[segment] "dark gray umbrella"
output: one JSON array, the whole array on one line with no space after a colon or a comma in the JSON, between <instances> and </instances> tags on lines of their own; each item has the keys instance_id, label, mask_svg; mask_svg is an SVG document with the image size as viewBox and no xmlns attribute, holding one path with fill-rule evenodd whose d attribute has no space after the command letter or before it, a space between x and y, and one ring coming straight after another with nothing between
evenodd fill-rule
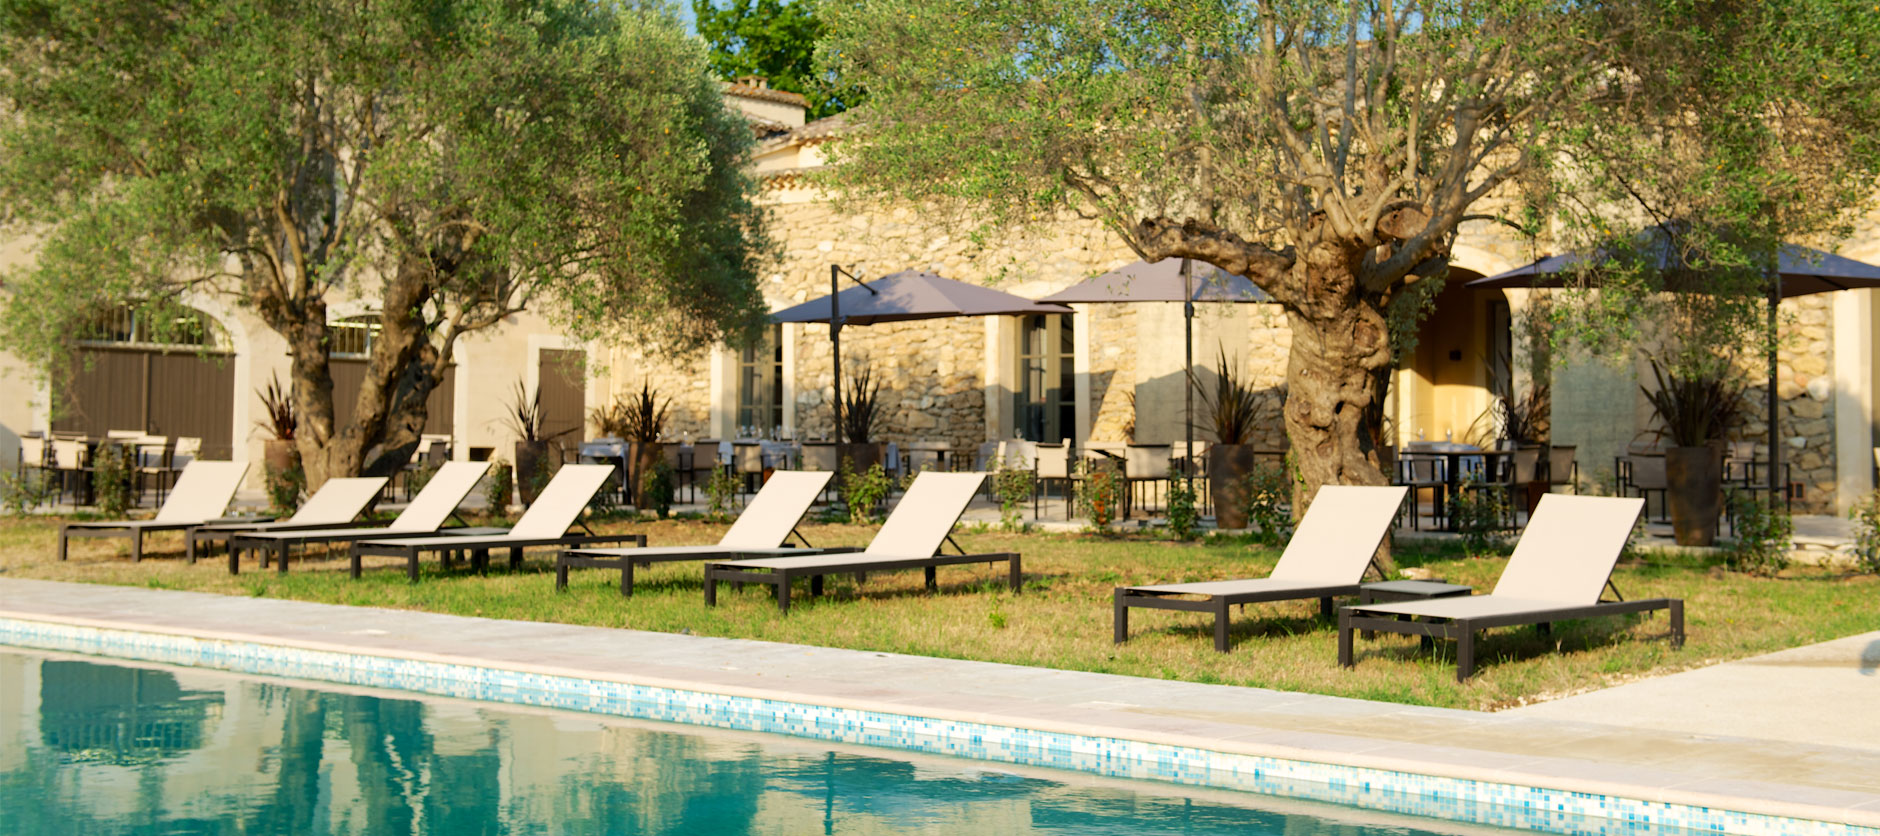
<instances>
[{"instance_id":1,"label":"dark gray umbrella","mask_svg":"<svg viewBox=\"0 0 1880 836\"><path fill-rule=\"evenodd\" d=\"M1038 302L990 288L945 278L929 271L906 270L864 283L837 265L831 265L831 294L770 314L770 320L779 323L830 323L834 377L835 439L842 442L841 407L840 331L843 326L956 317L1073 313L1065 306ZM838 291L840 275L848 275L858 286Z\"/></svg>"},{"instance_id":2,"label":"dark gray umbrella","mask_svg":"<svg viewBox=\"0 0 1880 836\"><path fill-rule=\"evenodd\" d=\"M1776 329L1779 299L1832 291L1880 287L1880 267L1795 244L1783 244L1778 252L1776 268L1768 289L1768 329L1772 335ZM1471 288L1562 287L1572 282L1571 275L1585 264L1606 260L1607 254L1598 250L1592 255L1572 253L1540 259L1525 266L1467 283ZM1667 274L1666 288L1679 292L1703 292L1703 271L1685 268L1678 249L1671 245L1678 231L1660 224L1649 231L1658 242L1654 254L1657 268ZM1778 485L1781 455L1777 425L1777 355L1772 342L1767 355L1768 372L1766 414L1770 455L1768 483L1772 499L1783 486Z\"/></svg>"},{"instance_id":3,"label":"dark gray umbrella","mask_svg":"<svg viewBox=\"0 0 1880 836\"><path fill-rule=\"evenodd\" d=\"M1207 263L1195 264L1190 258L1170 259L1153 262L1138 261L1079 283L1059 292L1042 298L1041 302L1074 303L1184 302L1185 372L1190 376L1185 382L1185 455L1192 455L1192 324L1195 302L1270 303L1274 299L1243 276L1233 274Z\"/></svg>"}]
</instances>

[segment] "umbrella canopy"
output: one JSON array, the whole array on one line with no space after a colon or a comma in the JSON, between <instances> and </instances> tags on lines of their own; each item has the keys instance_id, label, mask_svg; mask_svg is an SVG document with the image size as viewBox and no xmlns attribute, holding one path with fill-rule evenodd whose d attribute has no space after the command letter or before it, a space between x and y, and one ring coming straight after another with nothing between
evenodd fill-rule
<instances>
[{"instance_id":1,"label":"umbrella canopy","mask_svg":"<svg viewBox=\"0 0 1880 836\"><path fill-rule=\"evenodd\" d=\"M1193 265L1193 292L1185 292L1180 257L1153 262L1138 261L1079 283L1038 301L1057 303L1179 302L1269 303L1275 300L1245 277L1227 272L1207 263L1197 262Z\"/></svg>"},{"instance_id":2,"label":"umbrella canopy","mask_svg":"<svg viewBox=\"0 0 1880 836\"><path fill-rule=\"evenodd\" d=\"M994 289L945 278L928 271L907 270L840 291L838 301L842 322L847 325L868 325L877 323L955 317L1045 314L1071 314L1072 310L1061 305L1038 302ZM780 323L830 322L832 310L830 297L824 296L771 314L770 320Z\"/></svg>"}]
</instances>

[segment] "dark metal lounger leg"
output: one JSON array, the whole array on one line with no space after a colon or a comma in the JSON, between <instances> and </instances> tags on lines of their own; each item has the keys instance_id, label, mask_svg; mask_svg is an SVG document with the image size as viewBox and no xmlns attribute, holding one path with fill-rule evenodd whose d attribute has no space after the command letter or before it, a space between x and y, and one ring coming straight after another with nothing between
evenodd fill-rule
<instances>
[{"instance_id":1,"label":"dark metal lounger leg","mask_svg":"<svg viewBox=\"0 0 1880 836\"><path fill-rule=\"evenodd\" d=\"M59 533L58 552L57 556L60 561L66 561L68 557L69 532L67 527L62 525Z\"/></svg>"},{"instance_id":2,"label":"dark metal lounger leg","mask_svg":"<svg viewBox=\"0 0 1880 836\"><path fill-rule=\"evenodd\" d=\"M1324 596L1319 599L1320 607L1320 616L1326 619L1330 619L1334 616L1333 599L1329 596Z\"/></svg>"},{"instance_id":3,"label":"dark metal lounger leg","mask_svg":"<svg viewBox=\"0 0 1880 836\"><path fill-rule=\"evenodd\" d=\"M361 555L356 544L349 548L349 559L350 563L349 572L351 578L356 580L361 577L362 563Z\"/></svg>"},{"instance_id":4,"label":"dark metal lounger leg","mask_svg":"<svg viewBox=\"0 0 1880 836\"><path fill-rule=\"evenodd\" d=\"M1014 553L1008 557L1010 587L1015 594L1022 592L1022 576L1021 555Z\"/></svg>"},{"instance_id":5,"label":"dark metal lounger leg","mask_svg":"<svg viewBox=\"0 0 1880 836\"><path fill-rule=\"evenodd\" d=\"M1116 589L1113 595L1113 642L1118 644L1126 642L1128 638L1128 608L1124 601L1124 593L1122 589Z\"/></svg>"},{"instance_id":6,"label":"dark metal lounger leg","mask_svg":"<svg viewBox=\"0 0 1880 836\"><path fill-rule=\"evenodd\" d=\"M417 583L419 579L419 554L416 548L408 549L406 557L408 562L407 571L409 583Z\"/></svg>"},{"instance_id":7,"label":"dark metal lounger leg","mask_svg":"<svg viewBox=\"0 0 1880 836\"><path fill-rule=\"evenodd\" d=\"M813 575L810 580L810 593L813 598L822 596L824 593L824 575Z\"/></svg>"},{"instance_id":8,"label":"dark metal lounger leg","mask_svg":"<svg viewBox=\"0 0 1880 836\"><path fill-rule=\"evenodd\" d=\"M1671 633L1671 643L1673 648L1681 648L1684 644L1685 639L1684 608L1684 603L1682 599L1674 599L1669 602L1669 617Z\"/></svg>"},{"instance_id":9,"label":"dark metal lounger leg","mask_svg":"<svg viewBox=\"0 0 1880 836\"><path fill-rule=\"evenodd\" d=\"M1340 667L1349 668L1355 666L1353 647L1353 629L1351 623L1352 616L1349 611L1341 609L1338 615L1337 633L1338 637L1338 663Z\"/></svg>"},{"instance_id":10,"label":"dark metal lounger leg","mask_svg":"<svg viewBox=\"0 0 1880 836\"><path fill-rule=\"evenodd\" d=\"M240 552L231 546L228 552L228 570L231 575L239 575L239 562ZM266 554L265 550L262 554Z\"/></svg>"},{"instance_id":11,"label":"dark metal lounger leg","mask_svg":"<svg viewBox=\"0 0 1880 836\"><path fill-rule=\"evenodd\" d=\"M523 549L520 547L512 547L509 551L509 567L511 571L516 571L521 569L523 558Z\"/></svg>"},{"instance_id":12,"label":"dark metal lounger leg","mask_svg":"<svg viewBox=\"0 0 1880 836\"><path fill-rule=\"evenodd\" d=\"M715 606L718 580L711 573L711 569L708 565L704 585L704 598L706 606Z\"/></svg>"},{"instance_id":13,"label":"dark metal lounger leg","mask_svg":"<svg viewBox=\"0 0 1880 836\"><path fill-rule=\"evenodd\" d=\"M143 552L143 534L142 530L135 530L131 532L132 546L132 558L134 563L141 561Z\"/></svg>"},{"instance_id":14,"label":"dark metal lounger leg","mask_svg":"<svg viewBox=\"0 0 1880 836\"><path fill-rule=\"evenodd\" d=\"M185 535L186 551L186 559L190 564L194 564L196 560L196 547L197 537L195 532L191 531L186 531Z\"/></svg>"},{"instance_id":15,"label":"dark metal lounger leg","mask_svg":"<svg viewBox=\"0 0 1880 836\"><path fill-rule=\"evenodd\" d=\"M1217 598L1213 600L1215 621L1214 628L1214 641L1216 650L1222 653L1229 652L1229 617L1230 607L1226 598Z\"/></svg>"},{"instance_id":16,"label":"dark metal lounger leg","mask_svg":"<svg viewBox=\"0 0 1880 836\"><path fill-rule=\"evenodd\" d=\"M619 590L622 597L631 597L633 593L635 566L634 561L626 559L623 563L622 573Z\"/></svg>"},{"instance_id":17,"label":"dark metal lounger leg","mask_svg":"<svg viewBox=\"0 0 1880 836\"><path fill-rule=\"evenodd\" d=\"M937 569L933 566L924 567L924 575L925 587L928 592L932 593L937 591Z\"/></svg>"},{"instance_id":18,"label":"dark metal lounger leg","mask_svg":"<svg viewBox=\"0 0 1880 836\"><path fill-rule=\"evenodd\" d=\"M787 613L790 605L791 579L788 575L780 574L775 582L776 598L778 606L781 612Z\"/></svg>"},{"instance_id":19,"label":"dark metal lounger leg","mask_svg":"<svg viewBox=\"0 0 1880 836\"><path fill-rule=\"evenodd\" d=\"M569 566L564 562L565 558L565 553L563 554L558 554L556 564L556 578L555 589L559 592L565 591L568 585L569 571Z\"/></svg>"},{"instance_id":20,"label":"dark metal lounger leg","mask_svg":"<svg viewBox=\"0 0 1880 836\"><path fill-rule=\"evenodd\" d=\"M1465 682L1474 673L1475 659L1476 629L1467 620L1458 620L1454 622L1457 632L1457 661L1456 678L1459 683Z\"/></svg>"},{"instance_id":21,"label":"dark metal lounger leg","mask_svg":"<svg viewBox=\"0 0 1880 836\"><path fill-rule=\"evenodd\" d=\"M288 560L290 549L289 541L281 540L273 556L278 574L285 575L288 571ZM263 555L267 554L267 549L263 549L258 552Z\"/></svg>"}]
</instances>

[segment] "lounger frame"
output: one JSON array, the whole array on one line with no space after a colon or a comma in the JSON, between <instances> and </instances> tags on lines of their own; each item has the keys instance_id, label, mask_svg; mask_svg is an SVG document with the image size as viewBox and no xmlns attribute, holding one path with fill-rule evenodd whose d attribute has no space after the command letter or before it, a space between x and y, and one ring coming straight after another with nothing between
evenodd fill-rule
<instances>
[{"instance_id":1,"label":"lounger frame","mask_svg":"<svg viewBox=\"0 0 1880 836\"><path fill-rule=\"evenodd\" d=\"M1368 613L1363 605L1342 607L1338 614L1338 644L1339 664L1345 668L1355 667L1352 631L1374 631L1452 640L1457 643L1456 680L1462 683L1473 675L1476 665L1476 633L1495 627L1537 625L1543 632L1550 631L1552 622L1646 612L1663 609L1669 612L1671 647L1682 647L1685 638L1683 604L1681 599L1655 598L1629 601L1602 601L1596 604L1464 618L1433 618L1415 620L1396 614Z\"/></svg>"},{"instance_id":2,"label":"lounger frame","mask_svg":"<svg viewBox=\"0 0 1880 836\"><path fill-rule=\"evenodd\" d=\"M520 538L501 536L482 537L472 536L464 537L465 544L451 544L439 542L407 543L380 541L354 541L349 549L350 577L357 580L363 572L362 558L367 555L385 555L403 557L407 562L407 579L414 584L419 580L420 555L426 552L439 552L444 568L449 569L457 558L467 559L473 569L479 573L487 572L490 550L508 549L508 563L512 570L521 568L524 548L554 546L574 547L613 544L631 544L644 548L647 539L644 533L600 535L590 533L583 535L566 535L558 537Z\"/></svg>"},{"instance_id":3,"label":"lounger frame","mask_svg":"<svg viewBox=\"0 0 1880 836\"><path fill-rule=\"evenodd\" d=\"M228 551L230 574L239 574L239 559L250 551L259 554L259 568L266 569L272 560L279 574L288 573L287 561L293 547L315 544L348 543L369 539L376 540L414 539L441 536L489 537L502 535L508 529L497 527L470 527L454 511L451 515L461 526L427 531L402 531L385 528L352 527L287 531L243 532L231 538Z\"/></svg>"},{"instance_id":4,"label":"lounger frame","mask_svg":"<svg viewBox=\"0 0 1880 836\"><path fill-rule=\"evenodd\" d=\"M823 552L831 558L824 563L766 567L750 567L719 563L706 563L704 594L706 605L716 606L717 584L721 582L766 584L772 586L779 609L787 614L791 601L791 582L807 576L810 580L810 595L815 598L823 593L824 576L834 574L856 574L860 579L873 572L923 569L926 589L930 592L937 591L937 567L981 562L992 566L1004 561L1008 566L1008 580L1014 595L1022 591L1022 561L1020 553L1008 552L967 554L949 535L946 540L962 553L952 555L938 554L926 557L867 557L859 559L844 555L866 554L859 550L847 553Z\"/></svg>"},{"instance_id":5,"label":"lounger frame","mask_svg":"<svg viewBox=\"0 0 1880 836\"><path fill-rule=\"evenodd\" d=\"M57 554L59 560L67 561L69 540L73 538L128 538L131 542L133 562L140 562L143 556L144 534L155 532L183 531L187 535L200 525L236 521L222 517L248 467L245 462L197 461L186 467L153 520L90 521L65 523L60 526Z\"/></svg>"},{"instance_id":6,"label":"lounger frame","mask_svg":"<svg viewBox=\"0 0 1880 836\"><path fill-rule=\"evenodd\" d=\"M647 550L647 554L629 554L634 550L622 549L616 554L579 550L565 550L558 555L556 569L556 590L561 591L567 589L570 570L576 568L594 568L620 571L619 593L624 597L631 597L634 589L636 568L647 568L656 563L689 561L740 560L818 554L845 554L862 551L856 547L814 548L803 539L803 547L785 546L773 549L703 546L685 551Z\"/></svg>"},{"instance_id":7,"label":"lounger frame","mask_svg":"<svg viewBox=\"0 0 1880 836\"><path fill-rule=\"evenodd\" d=\"M1333 597L1358 595L1362 582L1358 583L1253 591L1231 594L1217 594L1196 598L1175 597L1188 593L1155 591L1131 587L1119 587L1114 590L1113 613L1113 644L1128 641L1129 625L1128 611L1130 607L1208 613L1214 616L1214 645L1216 650L1223 653L1230 652L1230 608L1237 605L1318 598L1320 603L1320 616L1329 619L1334 616ZM1374 560L1367 568L1367 573L1377 568ZM1379 579L1383 579L1383 573L1378 570Z\"/></svg>"}]
</instances>

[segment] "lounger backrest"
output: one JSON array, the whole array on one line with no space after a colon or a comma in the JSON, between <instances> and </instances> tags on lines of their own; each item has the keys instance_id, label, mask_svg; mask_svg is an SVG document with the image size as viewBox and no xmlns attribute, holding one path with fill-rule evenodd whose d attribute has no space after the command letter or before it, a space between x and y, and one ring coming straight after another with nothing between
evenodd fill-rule
<instances>
[{"instance_id":1,"label":"lounger backrest","mask_svg":"<svg viewBox=\"0 0 1880 836\"><path fill-rule=\"evenodd\" d=\"M1320 488L1270 576L1280 580L1322 582L1330 585L1361 583L1366 568L1403 503L1408 488L1401 486L1346 486L1328 485Z\"/></svg>"},{"instance_id":2,"label":"lounger backrest","mask_svg":"<svg viewBox=\"0 0 1880 836\"><path fill-rule=\"evenodd\" d=\"M721 539L720 545L725 547L773 549L781 546L834 475L825 471L781 471L775 471Z\"/></svg>"},{"instance_id":3,"label":"lounger backrest","mask_svg":"<svg viewBox=\"0 0 1880 836\"><path fill-rule=\"evenodd\" d=\"M931 557L937 553L985 479L986 473L944 473L929 471L918 475L866 549L868 555L890 557Z\"/></svg>"},{"instance_id":4,"label":"lounger backrest","mask_svg":"<svg viewBox=\"0 0 1880 836\"><path fill-rule=\"evenodd\" d=\"M286 522L301 524L323 524L348 522L356 518L379 493L387 481L386 477L350 477L330 479L300 506Z\"/></svg>"},{"instance_id":5,"label":"lounger backrest","mask_svg":"<svg viewBox=\"0 0 1880 836\"><path fill-rule=\"evenodd\" d=\"M555 538L565 534L597 492L612 477L615 467L610 464L564 464L510 531L511 536L527 538Z\"/></svg>"},{"instance_id":6,"label":"lounger backrest","mask_svg":"<svg viewBox=\"0 0 1880 836\"><path fill-rule=\"evenodd\" d=\"M155 516L157 522L200 522L223 516L248 469L247 462L235 462L195 460L183 469L169 495Z\"/></svg>"},{"instance_id":7,"label":"lounger backrest","mask_svg":"<svg viewBox=\"0 0 1880 836\"><path fill-rule=\"evenodd\" d=\"M1515 598L1562 602L1574 606L1594 604L1598 599L1645 505L1642 498L1600 497L1543 494L1492 594Z\"/></svg>"},{"instance_id":8,"label":"lounger backrest","mask_svg":"<svg viewBox=\"0 0 1880 836\"><path fill-rule=\"evenodd\" d=\"M419 493L388 527L388 530L406 532L430 532L441 528L458 506L483 477L490 467L490 462L451 461L444 464L431 478Z\"/></svg>"}]
</instances>

